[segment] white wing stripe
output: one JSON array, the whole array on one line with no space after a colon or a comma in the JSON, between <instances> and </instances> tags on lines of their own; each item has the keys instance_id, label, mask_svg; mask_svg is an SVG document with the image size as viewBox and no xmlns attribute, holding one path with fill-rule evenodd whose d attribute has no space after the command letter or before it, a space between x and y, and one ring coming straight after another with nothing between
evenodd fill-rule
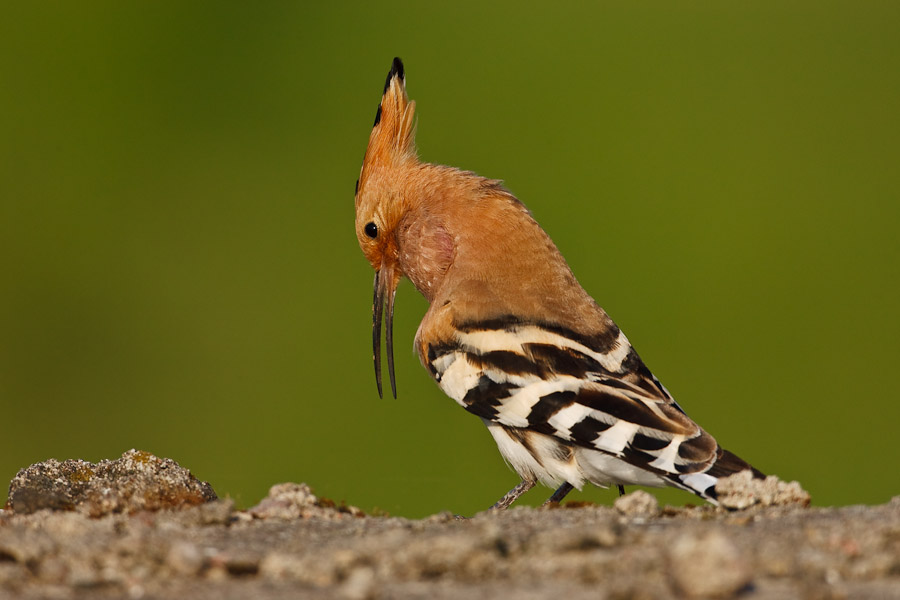
<instances>
[{"instance_id":1,"label":"white wing stripe","mask_svg":"<svg viewBox=\"0 0 900 600\"><path fill-rule=\"evenodd\" d=\"M607 451L618 455L621 454L625 447L633 438L639 427L639 425L622 420L618 420L614 425L602 433L599 438L594 441L593 445L599 449Z\"/></svg>"},{"instance_id":2,"label":"white wing stripe","mask_svg":"<svg viewBox=\"0 0 900 600\"><path fill-rule=\"evenodd\" d=\"M458 340L461 345L480 354L497 351L524 353L523 344L546 344L575 350L594 359L605 369L611 372L619 372L624 361L632 347L624 334L620 331L613 349L606 353L598 353L584 345L563 336L535 326L520 326L513 331L499 330L491 330L464 332L458 332Z\"/></svg>"},{"instance_id":3,"label":"white wing stripe","mask_svg":"<svg viewBox=\"0 0 900 600\"><path fill-rule=\"evenodd\" d=\"M567 440L571 440L571 429L575 424L580 422L591 415L592 409L580 404L572 404L554 413L547 422L555 428L559 437Z\"/></svg>"},{"instance_id":4,"label":"white wing stripe","mask_svg":"<svg viewBox=\"0 0 900 600\"><path fill-rule=\"evenodd\" d=\"M470 389L477 386L480 378L480 371L476 369L465 359L464 355L457 353L452 353L440 358L445 361L446 356L454 356L454 360L447 362L447 365L440 378L439 385L444 392L459 404L465 408L465 404L463 400Z\"/></svg>"},{"instance_id":5,"label":"white wing stripe","mask_svg":"<svg viewBox=\"0 0 900 600\"><path fill-rule=\"evenodd\" d=\"M670 443L660 451L660 453L656 459L649 463L649 466L671 473L676 473L675 462L680 444L685 439L685 435L674 435Z\"/></svg>"},{"instance_id":6,"label":"white wing stripe","mask_svg":"<svg viewBox=\"0 0 900 600\"><path fill-rule=\"evenodd\" d=\"M508 398L501 400L501 405L498 409L498 415L500 422L506 425L517 427L525 427L529 425L528 418L534 405L544 396L555 392L569 390L576 390L580 388L579 380L572 378L567 378L569 382L562 379L549 381L539 379L526 383L515 393ZM492 372L484 372L490 377Z\"/></svg>"}]
</instances>

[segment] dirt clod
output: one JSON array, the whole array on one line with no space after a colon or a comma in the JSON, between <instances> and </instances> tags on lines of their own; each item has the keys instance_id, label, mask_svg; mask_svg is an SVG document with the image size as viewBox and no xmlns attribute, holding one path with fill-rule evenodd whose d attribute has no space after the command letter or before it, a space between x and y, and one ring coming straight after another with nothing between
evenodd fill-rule
<instances>
[{"instance_id":1,"label":"dirt clod","mask_svg":"<svg viewBox=\"0 0 900 600\"><path fill-rule=\"evenodd\" d=\"M344 504L338 505L332 500L316 497L307 484L283 483L271 487L268 496L247 511L251 516L261 519L277 519L290 520L300 518L313 518L338 519L348 516L359 517L365 516L363 511L355 507Z\"/></svg>"},{"instance_id":2,"label":"dirt clod","mask_svg":"<svg viewBox=\"0 0 900 600\"><path fill-rule=\"evenodd\" d=\"M765 507L791 505L808 506L810 502L810 495L795 481L787 483L781 480L776 476L769 476L764 479L753 478L750 470L745 470L718 481L715 487L720 505L729 509L745 509L755 505Z\"/></svg>"},{"instance_id":3,"label":"dirt clod","mask_svg":"<svg viewBox=\"0 0 900 600\"><path fill-rule=\"evenodd\" d=\"M113 513L131 513L200 504L216 499L216 494L208 483L200 481L173 460L159 458L145 451L129 450L116 460L103 460L95 464L80 460L66 460L62 462L51 459L20 470L10 484L8 506L15 514L30 514L43 509L75 511L95 517Z\"/></svg>"},{"instance_id":4,"label":"dirt clod","mask_svg":"<svg viewBox=\"0 0 900 600\"><path fill-rule=\"evenodd\" d=\"M660 512L659 504L655 497L643 490L636 490L616 499L614 503L614 508L621 513L627 516L657 516Z\"/></svg>"}]
</instances>

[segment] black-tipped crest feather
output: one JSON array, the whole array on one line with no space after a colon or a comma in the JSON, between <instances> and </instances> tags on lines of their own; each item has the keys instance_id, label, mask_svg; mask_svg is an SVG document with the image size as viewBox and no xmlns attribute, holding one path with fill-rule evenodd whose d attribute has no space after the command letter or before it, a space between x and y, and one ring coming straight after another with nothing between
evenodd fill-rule
<instances>
[{"instance_id":1,"label":"black-tipped crest feather","mask_svg":"<svg viewBox=\"0 0 900 600\"><path fill-rule=\"evenodd\" d=\"M405 79L405 73L403 63L399 57L395 57L392 62L392 66L386 78L383 94L387 92L390 86L391 80L396 76L400 78L401 82Z\"/></svg>"}]
</instances>

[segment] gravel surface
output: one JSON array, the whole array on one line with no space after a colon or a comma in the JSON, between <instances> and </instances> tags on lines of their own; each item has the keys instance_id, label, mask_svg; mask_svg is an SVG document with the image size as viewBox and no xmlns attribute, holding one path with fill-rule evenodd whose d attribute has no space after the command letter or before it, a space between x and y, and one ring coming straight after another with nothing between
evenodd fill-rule
<instances>
[{"instance_id":1,"label":"gravel surface","mask_svg":"<svg viewBox=\"0 0 900 600\"><path fill-rule=\"evenodd\" d=\"M274 485L269 496L249 511L236 511L230 501L220 500L153 511L125 504L98 517L93 509L70 506L68 510L0 511L0 598L261 598L502 598L533 599L550 597L606 599L647 598L900 598L900 495L885 505L811 509L795 498L789 505L765 506L764 494L746 510L731 512L711 506L692 508L659 507L652 495L639 490L617 500L614 507L577 504L545 509L519 508L462 519L446 513L419 520L366 516L358 509L317 498L304 483Z\"/></svg>"}]
</instances>

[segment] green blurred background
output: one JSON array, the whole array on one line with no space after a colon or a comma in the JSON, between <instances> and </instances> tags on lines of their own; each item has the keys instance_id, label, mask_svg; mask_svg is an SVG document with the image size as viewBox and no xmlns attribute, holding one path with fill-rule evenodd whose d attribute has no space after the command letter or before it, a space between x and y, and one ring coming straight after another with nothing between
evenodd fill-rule
<instances>
[{"instance_id":1,"label":"green blurred background","mask_svg":"<svg viewBox=\"0 0 900 600\"><path fill-rule=\"evenodd\" d=\"M175 459L246 507L279 481L306 481L321 495L414 518L446 509L466 515L487 507L517 482L482 425L438 391L410 349L426 302L405 282L398 293L396 332L399 400L377 398L370 363L371 270L359 251L353 229L353 190L387 70L395 54L405 59L410 95L418 102L420 157L504 179L556 241L586 289L605 307L686 410L730 448L766 471L803 482L818 505L883 502L900 491L897 444L900 277L900 40L897 2L718 2L560 4L543 13L516 2L432 4L100 2L5 3L0 31L0 483L12 478L17 469L48 458L113 459L132 446ZM594 489L573 497L610 504L616 493ZM666 503L695 502L694 496L673 490L656 493ZM529 492L524 501L537 505L550 491Z\"/></svg>"}]
</instances>

